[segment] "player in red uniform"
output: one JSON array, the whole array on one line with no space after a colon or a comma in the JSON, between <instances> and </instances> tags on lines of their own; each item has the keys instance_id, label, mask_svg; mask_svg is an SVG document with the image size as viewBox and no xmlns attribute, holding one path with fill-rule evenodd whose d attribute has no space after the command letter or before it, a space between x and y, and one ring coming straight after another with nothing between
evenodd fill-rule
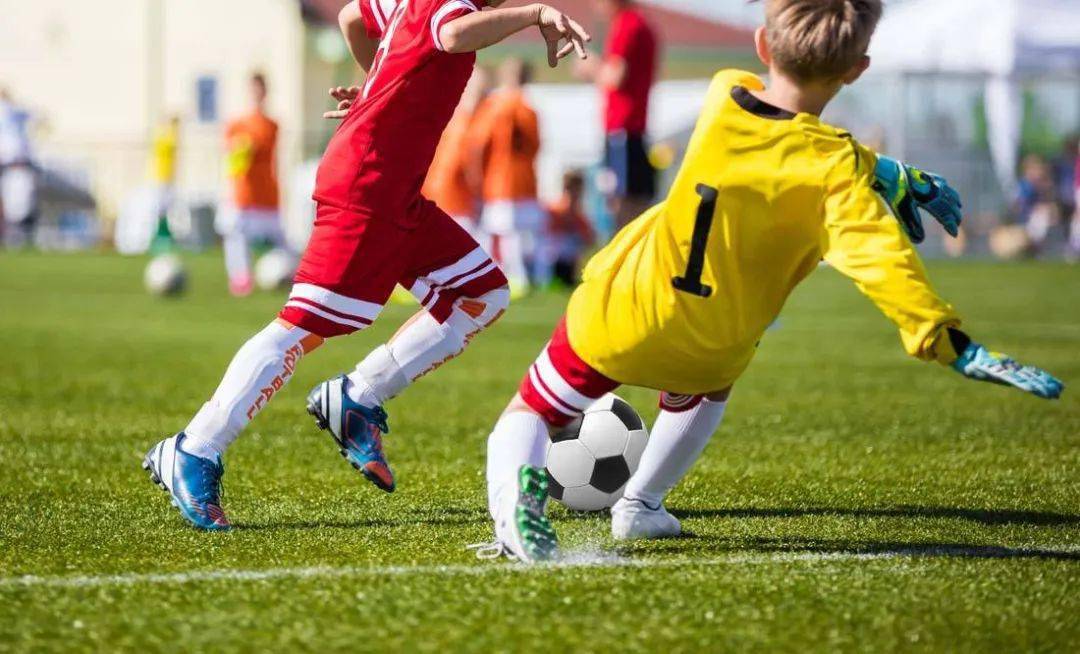
<instances>
[{"instance_id":1,"label":"player in red uniform","mask_svg":"<svg viewBox=\"0 0 1080 654\"><path fill-rule=\"evenodd\" d=\"M388 431L383 404L417 379L460 353L472 337L496 320L509 304L506 278L480 247L456 222L419 193L440 138L472 73L476 51L536 25L547 42L550 66L574 50L583 58L589 37L579 25L560 12L542 4L483 11L477 0L359 0L343 8L339 22L354 58L368 73L364 87L330 91L339 104L327 117L344 119L328 146L319 170L314 197L318 204L315 226L288 301L276 320L240 348L216 391L184 431L155 445L144 460L153 480L167 490L184 517L199 528L219 530L230 526L220 506L221 453L291 377L299 360L329 337L352 333L373 323L397 283L411 290L424 307L385 344L369 354L352 373L319 384L308 396L308 409L322 429L328 429L348 461L381 489L392 492L396 483L383 454L381 436ZM503 0L488 0L492 8Z\"/></svg>"}]
</instances>

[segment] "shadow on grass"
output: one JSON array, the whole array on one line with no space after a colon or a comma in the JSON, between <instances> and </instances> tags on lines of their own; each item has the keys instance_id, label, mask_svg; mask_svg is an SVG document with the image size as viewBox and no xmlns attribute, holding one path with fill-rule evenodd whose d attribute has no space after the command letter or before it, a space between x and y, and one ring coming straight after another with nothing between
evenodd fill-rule
<instances>
[{"instance_id":1,"label":"shadow on grass","mask_svg":"<svg viewBox=\"0 0 1080 654\"><path fill-rule=\"evenodd\" d=\"M487 523L489 519L485 511L453 507L445 507L423 511L407 511L392 517L369 517L353 519L300 520L292 521L286 519L268 523L246 523L236 524L235 529L243 531L299 531L325 529L352 529L414 527L427 526L445 526L454 527L478 525Z\"/></svg>"},{"instance_id":2,"label":"shadow on grass","mask_svg":"<svg viewBox=\"0 0 1080 654\"><path fill-rule=\"evenodd\" d=\"M795 518L811 516L831 516L865 518L936 518L959 519L990 525L1007 525L1056 526L1080 524L1080 516L1053 512L995 509L979 509L956 507L897 506L885 508L866 508L856 509L821 507L783 508L745 508L673 510L674 514L681 518Z\"/></svg>"},{"instance_id":3,"label":"shadow on grass","mask_svg":"<svg viewBox=\"0 0 1080 654\"><path fill-rule=\"evenodd\" d=\"M656 541L640 547L632 546L618 550L623 554L657 553L674 554L684 552L701 553L703 543L715 543L718 547L708 549L713 553L753 552L771 554L807 554L838 555L909 558L1027 559L1035 559L1080 562L1080 551L1066 551L1035 547L1030 548L966 543L870 541L806 539L774 539L760 538L738 539L704 537L688 534L682 537L663 541Z\"/></svg>"}]
</instances>

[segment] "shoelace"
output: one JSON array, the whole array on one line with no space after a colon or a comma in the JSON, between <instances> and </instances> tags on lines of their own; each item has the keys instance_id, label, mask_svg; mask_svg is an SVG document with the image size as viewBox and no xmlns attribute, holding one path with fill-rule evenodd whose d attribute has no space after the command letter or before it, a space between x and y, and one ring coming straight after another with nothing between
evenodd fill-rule
<instances>
[{"instance_id":1,"label":"shoelace","mask_svg":"<svg viewBox=\"0 0 1080 654\"><path fill-rule=\"evenodd\" d=\"M477 559L482 560L496 560L505 556L513 561L518 559L501 541L495 540L495 541L471 544L466 546L466 550L474 550Z\"/></svg>"},{"instance_id":2,"label":"shoelace","mask_svg":"<svg viewBox=\"0 0 1080 654\"><path fill-rule=\"evenodd\" d=\"M200 457L195 457L201 479L201 487L210 489L207 495L195 498L201 502L211 504L220 504L221 499L224 495L224 486L222 480L224 467L221 465Z\"/></svg>"}]
</instances>

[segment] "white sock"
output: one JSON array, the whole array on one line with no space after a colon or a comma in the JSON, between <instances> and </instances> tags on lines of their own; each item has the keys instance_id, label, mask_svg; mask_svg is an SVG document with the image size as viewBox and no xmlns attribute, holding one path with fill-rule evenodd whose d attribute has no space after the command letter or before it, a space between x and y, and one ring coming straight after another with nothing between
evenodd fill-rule
<instances>
[{"instance_id":1,"label":"white sock","mask_svg":"<svg viewBox=\"0 0 1080 654\"><path fill-rule=\"evenodd\" d=\"M649 506L655 507L662 504L667 494L686 474L699 457L712 436L720 425L728 402L713 402L704 400L693 409L682 412L661 411L654 425L638 468L627 484L624 497L643 501Z\"/></svg>"},{"instance_id":2,"label":"white sock","mask_svg":"<svg viewBox=\"0 0 1080 654\"><path fill-rule=\"evenodd\" d=\"M503 414L497 423L488 439L487 456L487 481L489 512L495 519L499 499L504 491L515 487L517 474L521 466L526 464L543 468L546 464L549 437L547 427L541 416L522 410Z\"/></svg>"},{"instance_id":3,"label":"white sock","mask_svg":"<svg viewBox=\"0 0 1080 654\"><path fill-rule=\"evenodd\" d=\"M251 278L251 258L248 241L240 226L238 225L223 236L223 248L225 259L225 264L228 280L233 281Z\"/></svg>"},{"instance_id":4,"label":"white sock","mask_svg":"<svg viewBox=\"0 0 1080 654\"><path fill-rule=\"evenodd\" d=\"M369 407L380 406L399 394L413 382L461 353L466 347L470 339L497 319L509 304L509 291L499 288L480 297L460 300L445 323L438 323L426 310L417 314L388 343L371 352L348 377L350 382L347 392L352 400ZM468 303L469 312L462 309L463 303Z\"/></svg>"},{"instance_id":5,"label":"white sock","mask_svg":"<svg viewBox=\"0 0 1080 654\"><path fill-rule=\"evenodd\" d=\"M205 403L184 431L187 436L182 449L192 454L212 459L218 457L238 436L240 432L270 400L291 378L297 362L305 355L306 344L321 340L299 327L288 327L275 321L245 343L235 355L217 389L209 401Z\"/></svg>"}]
</instances>

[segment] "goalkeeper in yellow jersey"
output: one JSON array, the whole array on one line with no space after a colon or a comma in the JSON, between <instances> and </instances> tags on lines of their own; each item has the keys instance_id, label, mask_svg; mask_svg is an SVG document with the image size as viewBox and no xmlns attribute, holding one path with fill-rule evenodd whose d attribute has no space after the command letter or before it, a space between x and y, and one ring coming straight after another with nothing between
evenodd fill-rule
<instances>
[{"instance_id":1,"label":"goalkeeper in yellow jersey","mask_svg":"<svg viewBox=\"0 0 1080 654\"><path fill-rule=\"evenodd\" d=\"M759 340L794 288L824 260L858 286L898 327L904 348L914 357L946 365L969 378L1012 386L1043 398L1058 398L1064 386L1050 375L984 349L964 333L956 311L933 291L912 242L923 239L919 208L928 210L955 236L960 220L959 198L943 179L876 155L845 132L822 122L818 116L843 86L855 82L868 66L867 48L882 11L881 0L765 0L766 23L756 34L757 53L769 69L769 86L752 73L725 70L715 76L679 174L666 200L633 222L591 260L561 322L492 432L488 446L488 497L499 552L527 561L551 558L557 551L555 533L545 515L547 480L544 470L549 433L576 419L590 403L624 383L661 390L661 411L639 467L612 512L612 534L620 540L678 535L679 523L661 505L666 494L686 473L720 423L731 388L753 358Z\"/></svg>"}]
</instances>

